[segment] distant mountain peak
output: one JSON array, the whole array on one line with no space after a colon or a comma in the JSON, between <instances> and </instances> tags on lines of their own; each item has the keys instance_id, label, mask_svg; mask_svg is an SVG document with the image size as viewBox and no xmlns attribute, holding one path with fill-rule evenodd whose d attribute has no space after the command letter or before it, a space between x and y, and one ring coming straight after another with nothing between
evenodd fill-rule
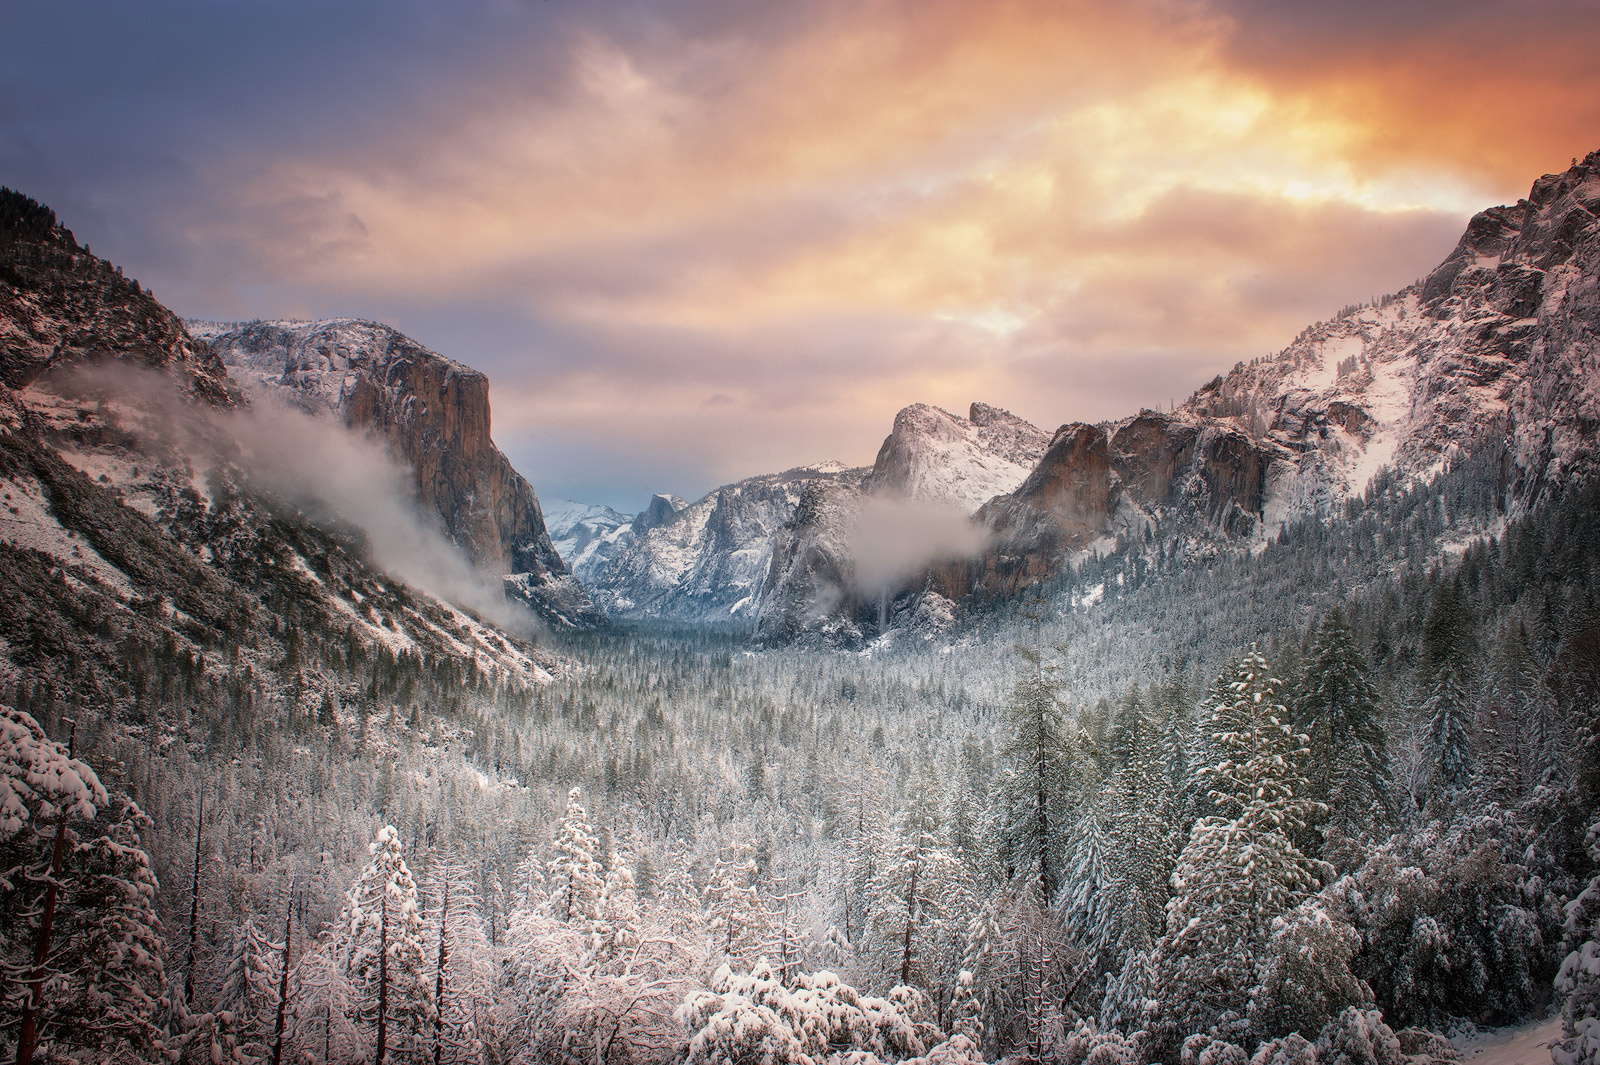
<instances>
[{"instance_id":1,"label":"distant mountain peak","mask_svg":"<svg viewBox=\"0 0 1600 1065\"><path fill-rule=\"evenodd\" d=\"M982 403L972 403L969 418L921 402L904 407L895 417L893 428L881 447L865 486L871 493L891 493L929 502L946 503L971 513L989 499L1018 487L1049 445L1048 434L1004 410Z\"/></svg>"}]
</instances>

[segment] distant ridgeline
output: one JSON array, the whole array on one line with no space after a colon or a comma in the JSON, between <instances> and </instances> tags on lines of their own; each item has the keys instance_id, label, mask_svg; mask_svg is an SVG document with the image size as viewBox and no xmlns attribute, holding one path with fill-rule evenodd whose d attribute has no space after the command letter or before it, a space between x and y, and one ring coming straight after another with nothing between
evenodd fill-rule
<instances>
[{"instance_id":1,"label":"distant ridgeline","mask_svg":"<svg viewBox=\"0 0 1600 1065\"><path fill-rule=\"evenodd\" d=\"M487 382L384 327L356 321L187 327L23 196L0 193L0 951L10 983L0 1002L0 1052L23 1060L303 1062L1068 1062L1072 1065L1418 1065L1455 1059L1445 1034L1565 1012L1558 1061L1595 1065L1600 941L1600 486L1594 481L1599 157L1593 156L1515 206L1481 214L1447 264L1416 288L1311 329L1277 357L1234 369L1175 410L1046 434L995 408L906 408L870 472L826 463L730 485L695 504L664 497L639 519L572 507L551 520L488 440ZM262 437L229 436L272 394L335 424L369 431L405 463L441 537L513 584L553 630L544 638L412 587L375 564L375 538L261 465ZM554 543L587 549L579 571L609 611L684 627L602 628ZM920 556L880 547L917 528Z\"/></svg>"}]
</instances>

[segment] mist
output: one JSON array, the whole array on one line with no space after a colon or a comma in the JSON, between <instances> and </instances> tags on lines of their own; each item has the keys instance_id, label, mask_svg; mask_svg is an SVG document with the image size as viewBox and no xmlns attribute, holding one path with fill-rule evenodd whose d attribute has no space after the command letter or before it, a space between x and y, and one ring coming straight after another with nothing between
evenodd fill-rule
<instances>
[{"instance_id":1,"label":"mist","mask_svg":"<svg viewBox=\"0 0 1600 1065\"><path fill-rule=\"evenodd\" d=\"M983 550L989 534L958 507L892 495L864 497L847 541L856 592L865 597L882 597L893 592L907 580L919 576L935 563L971 557Z\"/></svg>"},{"instance_id":2,"label":"mist","mask_svg":"<svg viewBox=\"0 0 1600 1065\"><path fill-rule=\"evenodd\" d=\"M417 498L410 466L393 456L380 438L287 404L273 393L258 390L248 393L248 402L228 411L195 404L164 373L119 363L102 363L77 370L59 384L94 398L202 468L234 465L248 482L295 508L324 529L342 523L365 533L371 563L392 577L430 595L471 610L511 631L533 635L540 627L535 616L505 600L501 576L478 570L446 535L433 515L425 513Z\"/></svg>"}]
</instances>

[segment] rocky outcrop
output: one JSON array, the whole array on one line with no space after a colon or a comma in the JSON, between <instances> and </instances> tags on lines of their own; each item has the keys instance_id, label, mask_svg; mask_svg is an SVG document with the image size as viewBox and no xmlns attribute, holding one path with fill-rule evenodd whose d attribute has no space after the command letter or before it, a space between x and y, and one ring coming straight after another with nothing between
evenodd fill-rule
<instances>
[{"instance_id":1,"label":"rocky outcrop","mask_svg":"<svg viewBox=\"0 0 1600 1065\"><path fill-rule=\"evenodd\" d=\"M806 636L815 636L838 643L853 643L876 627L876 602L866 600L857 588L849 540L865 495L860 485L843 481L813 480L806 485L791 521L782 528L775 539L767 580L757 611L757 635L768 642L790 642Z\"/></svg>"},{"instance_id":2,"label":"rocky outcrop","mask_svg":"<svg viewBox=\"0 0 1600 1065\"><path fill-rule=\"evenodd\" d=\"M654 494L649 505L632 520L630 527L635 536L641 536L675 519L688 505L686 501L677 496L665 494Z\"/></svg>"},{"instance_id":3,"label":"rocky outcrop","mask_svg":"<svg viewBox=\"0 0 1600 1065\"><path fill-rule=\"evenodd\" d=\"M341 522L322 522L281 502L232 437L240 395L211 351L193 341L182 322L121 273L80 247L47 209L0 190L0 475L8 502L0 532L0 663L9 675L30 670L37 679L67 677L115 722L128 700L110 698L138 667L158 656L239 669L240 690L277 693L312 688L337 699L338 671L403 656L455 664L507 685L547 682L557 661L521 637L375 568L369 540ZM262 704L288 716L293 710L275 698Z\"/></svg>"},{"instance_id":4,"label":"rocky outcrop","mask_svg":"<svg viewBox=\"0 0 1600 1065\"><path fill-rule=\"evenodd\" d=\"M757 635L771 643L817 637L834 643L857 644L899 619L920 618L935 627L950 620L947 602L924 610L943 588L926 577L927 566L954 571L980 538L966 521L984 503L1022 485L1051 444L1047 434L1005 410L974 402L966 419L925 403L901 409L862 485L812 485L777 541L757 610Z\"/></svg>"},{"instance_id":5,"label":"rocky outcrop","mask_svg":"<svg viewBox=\"0 0 1600 1065\"><path fill-rule=\"evenodd\" d=\"M1229 425L1197 417L1187 411L1164 413L1147 410L1123 422L1094 425L1075 423L1062 427L1036 469L1016 492L990 502L976 517L992 532L989 549L966 563L948 563L934 570L933 586L947 597L1013 595L1053 574L1062 561L1098 545L1110 547L1118 537L1141 536L1165 520L1236 537L1256 531L1271 464L1287 455L1286 449Z\"/></svg>"},{"instance_id":6,"label":"rocky outcrop","mask_svg":"<svg viewBox=\"0 0 1600 1065\"><path fill-rule=\"evenodd\" d=\"M897 413L892 430L880 449L865 486L873 494L892 493L919 500L952 505L970 513L995 496L1015 490L1041 458L1050 442L1048 434L1006 411L981 403L972 403L967 419L927 404L913 404Z\"/></svg>"},{"instance_id":7,"label":"rocky outcrop","mask_svg":"<svg viewBox=\"0 0 1600 1065\"><path fill-rule=\"evenodd\" d=\"M78 244L71 231L59 224L53 211L10 189L0 189L0 383L20 389L43 375L110 359L159 370L191 396L209 404L229 406L237 399L219 362L204 348L197 349L181 321L140 284Z\"/></svg>"},{"instance_id":8,"label":"rocky outcrop","mask_svg":"<svg viewBox=\"0 0 1600 1065\"><path fill-rule=\"evenodd\" d=\"M477 568L507 576L506 589L554 625L593 625L604 620L554 548L533 490L492 442L487 378L420 345L385 325L337 318L317 323L257 322L234 326L190 322L191 333L244 385L269 389L305 409L338 417L348 426L377 433L412 470L418 499L425 509L437 514L444 532Z\"/></svg>"}]
</instances>

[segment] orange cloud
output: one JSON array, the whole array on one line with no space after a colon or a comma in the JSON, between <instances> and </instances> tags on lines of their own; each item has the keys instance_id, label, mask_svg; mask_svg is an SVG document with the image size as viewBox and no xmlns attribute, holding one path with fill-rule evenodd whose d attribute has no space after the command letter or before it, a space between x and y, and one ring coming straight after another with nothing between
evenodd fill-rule
<instances>
[{"instance_id":1,"label":"orange cloud","mask_svg":"<svg viewBox=\"0 0 1600 1065\"><path fill-rule=\"evenodd\" d=\"M759 437L770 445L707 461L721 476L829 456L824 440L857 448L846 460L866 460L896 407L920 399L957 407L975 397L1009 405L1045 426L1176 396L1236 360L1272 350L1313 319L1410 281L1442 257L1470 211L1516 193L1600 134L1600 76L1586 52L1594 32L1517 37L1521 8L1435 6L1358 4L1348 24L1316 12L1298 22L1271 4L1095 3L1088 0L873 0L764 11L729 1L690 25L577 22L567 28L561 70L490 71L404 128L339 150L277 157L239 181L242 218L253 233L266 228L265 269L292 286L334 294L398 293L426 305L495 300L589 336L589 364L529 388L502 387L501 426L619 422L639 440L668 445L684 423ZM1535 2L1534 26L1550 29L1577 9ZM777 432L771 414L782 406L797 421Z\"/></svg>"}]
</instances>

